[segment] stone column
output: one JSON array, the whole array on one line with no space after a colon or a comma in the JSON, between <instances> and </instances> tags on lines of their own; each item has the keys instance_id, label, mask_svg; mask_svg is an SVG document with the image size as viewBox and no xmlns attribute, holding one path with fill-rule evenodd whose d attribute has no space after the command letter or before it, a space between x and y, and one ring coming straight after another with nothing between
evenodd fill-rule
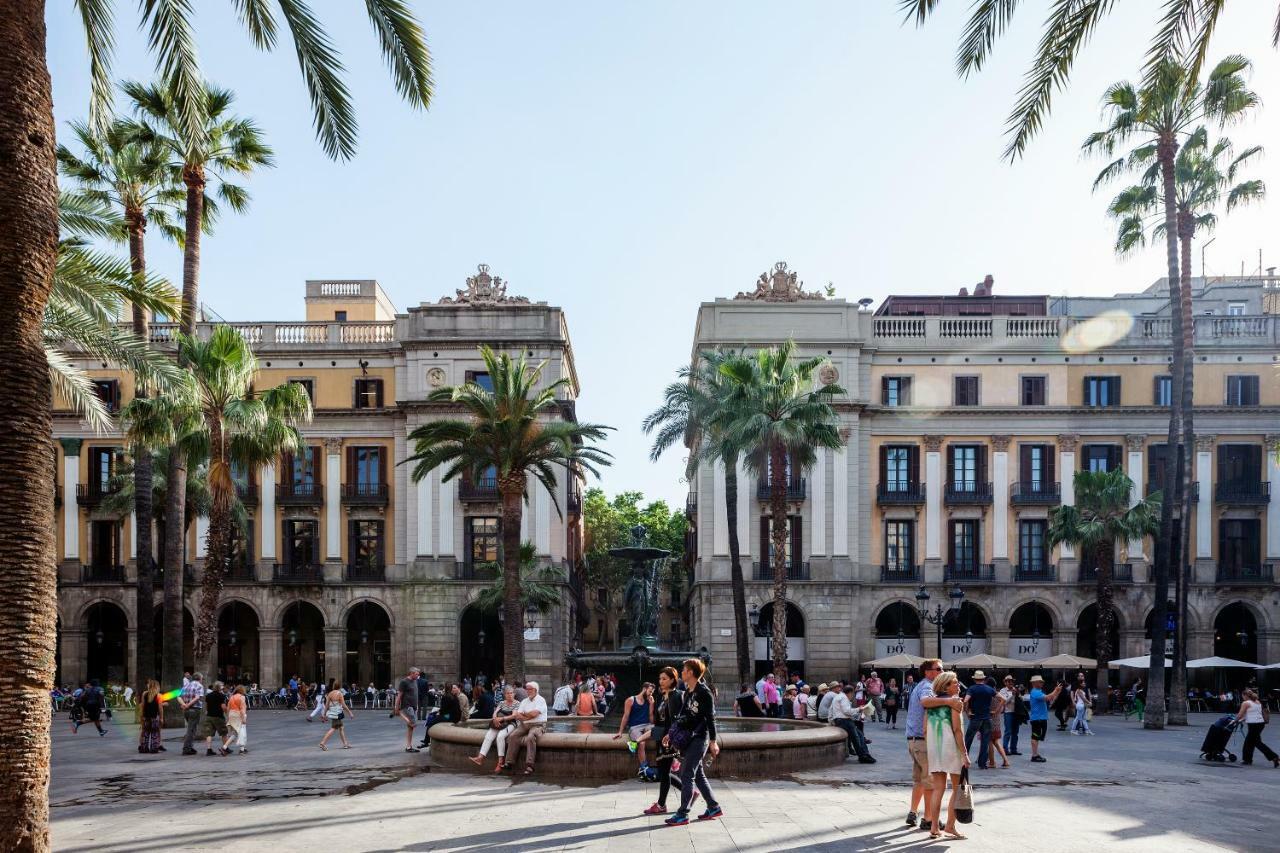
<instances>
[{"instance_id":1,"label":"stone column","mask_svg":"<svg viewBox=\"0 0 1280 853\"><path fill-rule=\"evenodd\" d=\"M944 475L940 450L943 436L937 435L924 436L925 452L924 478L926 490L925 523L925 555L924 580L928 583L940 583L944 577L942 557L943 506L942 501Z\"/></svg>"},{"instance_id":2,"label":"stone column","mask_svg":"<svg viewBox=\"0 0 1280 853\"><path fill-rule=\"evenodd\" d=\"M276 493L276 469L273 463L262 466L260 477L260 504L257 516L257 532L259 540L257 577L260 582L269 582L273 575L273 566L277 557L277 522L275 505Z\"/></svg>"},{"instance_id":3,"label":"stone column","mask_svg":"<svg viewBox=\"0 0 1280 853\"><path fill-rule=\"evenodd\" d=\"M433 518L432 483L436 476L434 471L428 474L415 484L417 502L416 511L416 526L417 540L416 555L409 556L435 556L433 537Z\"/></svg>"},{"instance_id":4,"label":"stone column","mask_svg":"<svg viewBox=\"0 0 1280 853\"><path fill-rule=\"evenodd\" d=\"M277 689L285 679L282 673L282 649L283 635L282 628L278 626L259 626L259 670L260 686L266 689Z\"/></svg>"},{"instance_id":5,"label":"stone column","mask_svg":"<svg viewBox=\"0 0 1280 853\"><path fill-rule=\"evenodd\" d=\"M723 556L728 555L728 534L726 504L725 473L723 462L717 460L713 465L713 491L711 512L709 516L712 527L713 556ZM745 488L747 484L739 479L738 487L740 491Z\"/></svg>"},{"instance_id":6,"label":"stone column","mask_svg":"<svg viewBox=\"0 0 1280 853\"><path fill-rule=\"evenodd\" d=\"M454 556L457 552L455 545L455 495L456 479L445 481L441 479L439 485L438 540L439 544L437 554L441 556Z\"/></svg>"},{"instance_id":7,"label":"stone column","mask_svg":"<svg viewBox=\"0 0 1280 853\"><path fill-rule=\"evenodd\" d=\"M58 639L61 665L61 679L63 683L82 685L87 673L87 632L81 627L72 627L64 626Z\"/></svg>"},{"instance_id":8,"label":"stone column","mask_svg":"<svg viewBox=\"0 0 1280 853\"><path fill-rule=\"evenodd\" d=\"M79 483L80 459L82 440L77 438L62 438L60 442L64 452L63 471L63 559L67 562L78 561L80 557L79 550L79 509L77 495L77 490Z\"/></svg>"},{"instance_id":9,"label":"stone column","mask_svg":"<svg viewBox=\"0 0 1280 853\"><path fill-rule=\"evenodd\" d=\"M1266 509L1266 556L1268 561L1280 561L1280 434L1270 434L1265 437L1264 455L1266 478L1270 485L1271 500Z\"/></svg>"},{"instance_id":10,"label":"stone column","mask_svg":"<svg viewBox=\"0 0 1280 853\"><path fill-rule=\"evenodd\" d=\"M1058 469L1058 475L1060 482L1062 505L1067 506L1074 505L1074 484L1073 479L1076 468L1076 448L1078 441L1078 435L1072 434L1063 434L1058 436L1059 460ZM1065 543L1061 546L1061 556L1063 560L1074 560L1074 548L1070 545ZM1059 567L1059 577L1074 577L1074 573L1066 573L1064 567Z\"/></svg>"},{"instance_id":11,"label":"stone column","mask_svg":"<svg viewBox=\"0 0 1280 853\"><path fill-rule=\"evenodd\" d=\"M809 476L810 493L808 502L810 510L810 519L809 524L811 539L810 554L815 557L827 555L826 536L826 514L825 487L827 450L819 447L816 452L816 460Z\"/></svg>"},{"instance_id":12,"label":"stone column","mask_svg":"<svg viewBox=\"0 0 1280 853\"><path fill-rule=\"evenodd\" d=\"M842 432L843 444L833 453L833 490L832 513L833 542L832 555L838 557L849 555L849 489L848 485L849 465L848 443L849 437L847 430Z\"/></svg>"},{"instance_id":13,"label":"stone column","mask_svg":"<svg viewBox=\"0 0 1280 853\"><path fill-rule=\"evenodd\" d=\"M1145 473L1144 454L1146 436L1137 434L1126 435L1127 455L1126 471L1132 483L1130 506L1135 506L1144 499L1144 477ZM1129 562L1137 564L1146 562L1144 539L1129 540L1127 547ZM1135 582L1144 578L1135 577Z\"/></svg>"},{"instance_id":14,"label":"stone column","mask_svg":"<svg viewBox=\"0 0 1280 853\"><path fill-rule=\"evenodd\" d=\"M1197 581L1212 583L1215 579L1212 573L1204 577L1201 568L1201 561L1211 561L1213 553L1213 535L1214 483L1212 474L1213 466L1214 438L1210 436L1196 436L1195 478L1199 483L1199 502L1194 504L1196 543L1195 552Z\"/></svg>"},{"instance_id":15,"label":"stone column","mask_svg":"<svg viewBox=\"0 0 1280 853\"><path fill-rule=\"evenodd\" d=\"M326 682L331 679L345 680L347 631L345 625L336 627L326 626L324 630L325 646L324 678Z\"/></svg>"},{"instance_id":16,"label":"stone column","mask_svg":"<svg viewBox=\"0 0 1280 853\"><path fill-rule=\"evenodd\" d=\"M740 551L740 559L749 562L751 556L755 551L752 544L752 531L759 528L752 520L757 514L751 509L758 505L754 488L754 483L747 469L746 463L739 459L737 466L738 489L737 493L738 535Z\"/></svg>"},{"instance_id":17,"label":"stone column","mask_svg":"<svg viewBox=\"0 0 1280 853\"><path fill-rule=\"evenodd\" d=\"M993 435L993 452L991 473L993 484L993 500L992 557L994 562L1007 564L1009 560L1008 544L1009 536L1009 456L1008 451L1011 440L1010 435Z\"/></svg>"},{"instance_id":18,"label":"stone column","mask_svg":"<svg viewBox=\"0 0 1280 853\"><path fill-rule=\"evenodd\" d=\"M326 455L325 492L325 554L326 562L341 562L341 494L342 472L342 440L338 438L329 438L324 441Z\"/></svg>"}]
</instances>

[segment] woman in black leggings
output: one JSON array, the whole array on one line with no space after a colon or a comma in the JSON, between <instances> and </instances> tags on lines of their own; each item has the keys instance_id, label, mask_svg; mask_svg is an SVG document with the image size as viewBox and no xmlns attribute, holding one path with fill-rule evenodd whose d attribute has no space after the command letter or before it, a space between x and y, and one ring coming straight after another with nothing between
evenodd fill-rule
<instances>
[{"instance_id":1,"label":"woman in black leggings","mask_svg":"<svg viewBox=\"0 0 1280 853\"><path fill-rule=\"evenodd\" d=\"M654 705L654 726L651 737L657 754L654 764L659 784L659 793L657 801L642 812L647 815L667 814L666 799L673 784L677 791L681 790L679 777L672 778L671 769L675 757L675 752L665 751L661 745L673 722L681 712L683 704L682 695L676 688L679 679L675 669L667 666L659 673L658 680L659 698Z\"/></svg>"},{"instance_id":2,"label":"woman in black leggings","mask_svg":"<svg viewBox=\"0 0 1280 853\"><path fill-rule=\"evenodd\" d=\"M682 663L682 679L686 687L683 705L668 734L663 740L664 747L673 742L673 738L679 731L683 745L681 759L681 802L679 810L664 822L668 825L675 826L687 825L689 821L688 813L692 803L695 784L705 800L707 808L697 819L709 820L721 817L723 813L708 784L702 762L708 751L714 758L719 752L715 722L714 698L709 688L701 679L705 671L705 665L698 658L689 658Z\"/></svg>"}]
</instances>

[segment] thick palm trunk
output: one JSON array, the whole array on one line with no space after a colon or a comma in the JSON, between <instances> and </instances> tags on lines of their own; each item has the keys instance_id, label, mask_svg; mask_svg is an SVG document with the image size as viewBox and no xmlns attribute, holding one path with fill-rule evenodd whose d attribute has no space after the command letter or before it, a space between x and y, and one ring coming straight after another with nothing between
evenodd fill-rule
<instances>
[{"instance_id":1,"label":"thick palm trunk","mask_svg":"<svg viewBox=\"0 0 1280 853\"><path fill-rule=\"evenodd\" d=\"M202 580L202 593L194 640L194 660L210 679L217 677L215 654L217 645L217 612L228 563L234 521L232 516L233 494L228 492L229 477L224 476L227 463L222 426L215 417L207 417L210 433L210 489L213 494Z\"/></svg>"},{"instance_id":2,"label":"thick palm trunk","mask_svg":"<svg viewBox=\"0 0 1280 853\"><path fill-rule=\"evenodd\" d=\"M748 624L745 595L745 585L740 556L740 543L738 537L737 493L738 492L737 457L725 461L725 496L726 518L731 566L731 590L734 614L738 684L753 682L752 649L754 634Z\"/></svg>"},{"instance_id":3,"label":"thick palm trunk","mask_svg":"<svg viewBox=\"0 0 1280 853\"><path fill-rule=\"evenodd\" d=\"M1097 713L1107 713L1109 704L1109 676L1108 667L1114 651L1111 647L1110 632L1114 623L1113 586L1113 543L1105 542L1098 545L1095 559L1097 567L1096 588L1096 608L1097 612L1095 641L1096 652L1095 688L1097 696L1095 703Z\"/></svg>"},{"instance_id":4,"label":"thick palm trunk","mask_svg":"<svg viewBox=\"0 0 1280 853\"><path fill-rule=\"evenodd\" d=\"M137 583L135 589L135 604L137 633L134 685L138 693L145 691L147 679L155 677L154 590L152 521L153 515L153 469L151 451L138 444L132 448L134 475L134 504ZM135 278L142 280L146 271L145 246L145 215L140 210L128 210L126 216L129 232L129 245L131 269ZM149 340L149 318L145 310L134 304L132 308L132 331L143 341ZM135 397L146 397L146 388L135 386Z\"/></svg>"},{"instance_id":5,"label":"thick palm trunk","mask_svg":"<svg viewBox=\"0 0 1280 853\"><path fill-rule=\"evenodd\" d=\"M1178 484L1178 496L1180 503L1178 554L1171 554L1171 561L1177 571L1176 619L1170 690L1168 723L1176 725L1187 725L1189 711L1186 687L1186 626L1191 577L1189 562L1189 548L1191 527L1193 467L1192 463L1195 444L1193 408L1194 404L1194 326L1191 285L1191 247L1194 234L1194 220L1189 211L1179 211L1179 238L1181 253L1181 285L1179 290L1178 313L1180 319L1181 363L1180 413L1182 432L1182 476Z\"/></svg>"},{"instance_id":6,"label":"thick palm trunk","mask_svg":"<svg viewBox=\"0 0 1280 853\"><path fill-rule=\"evenodd\" d=\"M502 504L502 529L503 601L504 623L503 627L504 659L503 668L509 683L523 684L528 675L525 671L523 627L524 617L521 587L520 564L520 532L526 483L524 475L509 475L499 479L498 486Z\"/></svg>"},{"instance_id":7,"label":"thick palm trunk","mask_svg":"<svg viewBox=\"0 0 1280 853\"><path fill-rule=\"evenodd\" d=\"M1151 631L1151 649L1148 677L1148 700L1144 723L1146 729L1163 729L1166 721L1164 656L1171 549L1173 529L1174 489L1170 488L1176 478L1181 405L1180 392L1181 377L1179 356L1182 343L1179 329L1174 329L1173 395L1171 402L1167 443L1168 449L1162 498L1159 533L1156 542L1154 558L1154 600ZM1157 150L1163 185L1167 263L1170 292L1171 322L1180 325L1179 301L1180 294L1174 171L1177 142L1171 133L1160 138Z\"/></svg>"},{"instance_id":8,"label":"thick palm trunk","mask_svg":"<svg viewBox=\"0 0 1280 853\"><path fill-rule=\"evenodd\" d=\"M786 598L788 562L786 558L786 543L789 532L787 523L786 506L787 474L786 470L787 452L783 445L776 443L770 448L769 478L770 486L771 542L772 547L771 566L773 577L773 667L780 684L787 684L787 648L786 631L787 613Z\"/></svg>"},{"instance_id":9,"label":"thick palm trunk","mask_svg":"<svg viewBox=\"0 0 1280 853\"><path fill-rule=\"evenodd\" d=\"M58 232L54 126L50 78L46 68L44 3L31 0L6 3L0 19L0 167L0 302L6 306L5 330L0 337L0 361L7 385L0 401L0 515L8 521L0 529L0 570L4 577L5 606L0 609L0 692L4 698L6 723L0 731L0 821L4 826L5 850L46 851L50 848L48 798L50 739L49 693L54 677L57 630L56 560L53 505L52 390L42 343L42 317L52 283Z\"/></svg>"}]
</instances>

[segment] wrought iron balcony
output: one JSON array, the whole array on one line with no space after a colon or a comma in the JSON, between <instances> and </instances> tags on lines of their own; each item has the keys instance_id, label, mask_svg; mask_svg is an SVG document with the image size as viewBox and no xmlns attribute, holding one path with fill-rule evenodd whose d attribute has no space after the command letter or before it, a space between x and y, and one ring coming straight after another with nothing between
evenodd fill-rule
<instances>
[{"instance_id":1,"label":"wrought iron balcony","mask_svg":"<svg viewBox=\"0 0 1280 853\"><path fill-rule=\"evenodd\" d=\"M91 584L116 584L125 582L125 568L121 565L91 565L82 565L82 583Z\"/></svg>"},{"instance_id":2,"label":"wrought iron balcony","mask_svg":"<svg viewBox=\"0 0 1280 853\"><path fill-rule=\"evenodd\" d=\"M1274 582L1274 564L1265 564L1254 566L1236 566L1224 565L1219 563L1216 576L1219 583L1238 584L1270 584Z\"/></svg>"},{"instance_id":3,"label":"wrought iron balcony","mask_svg":"<svg viewBox=\"0 0 1280 853\"><path fill-rule=\"evenodd\" d=\"M1218 482L1215 488L1215 502L1222 504L1240 506L1252 506L1265 505L1270 502L1270 483L1266 481L1235 481L1233 482Z\"/></svg>"},{"instance_id":4,"label":"wrought iron balcony","mask_svg":"<svg viewBox=\"0 0 1280 853\"><path fill-rule=\"evenodd\" d=\"M686 498L686 504L685 511L686 517L692 519L697 515L698 501L697 492L690 492Z\"/></svg>"},{"instance_id":5,"label":"wrought iron balcony","mask_svg":"<svg viewBox=\"0 0 1280 853\"><path fill-rule=\"evenodd\" d=\"M806 499L807 491L807 481L803 478L790 480L786 485L786 501L802 501ZM772 499L772 487L768 479L761 479L757 484L757 498L761 501L768 501Z\"/></svg>"},{"instance_id":6,"label":"wrought iron balcony","mask_svg":"<svg viewBox=\"0 0 1280 853\"><path fill-rule=\"evenodd\" d=\"M881 564L881 583L910 583L915 584L920 582L921 576L920 565L893 565Z\"/></svg>"},{"instance_id":7,"label":"wrought iron balcony","mask_svg":"<svg viewBox=\"0 0 1280 853\"><path fill-rule=\"evenodd\" d=\"M496 477L485 477L474 481L464 478L459 485L459 498L463 501L496 501L499 497Z\"/></svg>"},{"instance_id":8,"label":"wrought iron balcony","mask_svg":"<svg viewBox=\"0 0 1280 853\"><path fill-rule=\"evenodd\" d=\"M471 581L490 581L496 578L496 571L492 563L457 562L455 566L455 579Z\"/></svg>"},{"instance_id":9,"label":"wrought iron balcony","mask_svg":"<svg viewBox=\"0 0 1280 853\"><path fill-rule=\"evenodd\" d=\"M1132 563L1113 564L1111 576L1113 583L1132 583L1134 576ZM1079 577L1080 582L1096 583L1098 575L1098 566L1081 563Z\"/></svg>"},{"instance_id":10,"label":"wrought iron balcony","mask_svg":"<svg viewBox=\"0 0 1280 853\"><path fill-rule=\"evenodd\" d=\"M366 562L349 564L345 567L344 576L346 581L350 583L386 583L386 566L380 561L375 563Z\"/></svg>"},{"instance_id":11,"label":"wrought iron balcony","mask_svg":"<svg viewBox=\"0 0 1280 853\"><path fill-rule=\"evenodd\" d=\"M877 485L877 503L881 505L912 505L925 503L926 497L926 487L924 483L915 483L903 481L891 481L887 483L881 483Z\"/></svg>"},{"instance_id":12,"label":"wrought iron balcony","mask_svg":"<svg viewBox=\"0 0 1280 853\"><path fill-rule=\"evenodd\" d=\"M341 500L343 504L352 505L385 506L389 503L389 485L385 483L342 483Z\"/></svg>"},{"instance_id":13,"label":"wrought iron balcony","mask_svg":"<svg viewBox=\"0 0 1280 853\"><path fill-rule=\"evenodd\" d=\"M318 564L291 563L278 563L273 565L273 581L278 584L309 585L316 585L323 584L324 578L323 566Z\"/></svg>"},{"instance_id":14,"label":"wrought iron balcony","mask_svg":"<svg viewBox=\"0 0 1280 853\"><path fill-rule=\"evenodd\" d=\"M787 566L786 575L786 580L805 581L810 580L810 562L799 562L793 561ZM769 560L759 562L753 562L753 579L757 581L771 581L775 578Z\"/></svg>"},{"instance_id":15,"label":"wrought iron balcony","mask_svg":"<svg viewBox=\"0 0 1280 853\"><path fill-rule=\"evenodd\" d=\"M944 497L944 502L948 504L976 505L989 504L993 501L992 483L988 482L984 483L975 481L948 481L945 486Z\"/></svg>"},{"instance_id":16,"label":"wrought iron balcony","mask_svg":"<svg viewBox=\"0 0 1280 853\"><path fill-rule=\"evenodd\" d=\"M1056 581L1056 566L1047 563L1039 565L1018 565L1014 567L1014 582L1035 583L1047 583Z\"/></svg>"},{"instance_id":17,"label":"wrought iron balcony","mask_svg":"<svg viewBox=\"0 0 1280 853\"><path fill-rule=\"evenodd\" d=\"M109 482L103 483L85 483L77 484L76 490L78 506L91 508L95 507L106 497L118 491L120 487L114 486Z\"/></svg>"},{"instance_id":18,"label":"wrought iron balcony","mask_svg":"<svg viewBox=\"0 0 1280 853\"><path fill-rule=\"evenodd\" d=\"M254 506L258 505L259 501L258 487L256 483L246 482L235 482L235 488L237 497L242 504L248 506Z\"/></svg>"},{"instance_id":19,"label":"wrought iron balcony","mask_svg":"<svg viewBox=\"0 0 1280 853\"><path fill-rule=\"evenodd\" d=\"M224 579L224 583L247 584L252 584L257 583L256 569L253 563L242 561L235 561L228 569Z\"/></svg>"},{"instance_id":20,"label":"wrought iron balcony","mask_svg":"<svg viewBox=\"0 0 1280 853\"><path fill-rule=\"evenodd\" d=\"M1163 488L1154 482L1148 481L1145 487L1145 494L1149 497L1158 491L1163 492ZM1191 484L1191 499L1193 503L1198 503L1200 499L1199 481L1193 481Z\"/></svg>"},{"instance_id":21,"label":"wrought iron balcony","mask_svg":"<svg viewBox=\"0 0 1280 853\"><path fill-rule=\"evenodd\" d=\"M575 489L570 489L567 495L566 503L568 513L572 515L580 515L582 510L582 496L581 492Z\"/></svg>"},{"instance_id":22,"label":"wrought iron balcony","mask_svg":"<svg viewBox=\"0 0 1280 853\"><path fill-rule=\"evenodd\" d=\"M313 505L317 506L323 504L323 485L318 482L282 482L277 484L276 500L279 505Z\"/></svg>"},{"instance_id":23,"label":"wrought iron balcony","mask_svg":"<svg viewBox=\"0 0 1280 853\"><path fill-rule=\"evenodd\" d=\"M944 577L947 582L966 583L993 583L995 579L994 565L989 563L965 563L944 566Z\"/></svg>"},{"instance_id":24,"label":"wrought iron balcony","mask_svg":"<svg viewBox=\"0 0 1280 853\"><path fill-rule=\"evenodd\" d=\"M1044 481L1013 482L1010 498L1013 505L1058 505L1061 501L1060 483Z\"/></svg>"}]
</instances>

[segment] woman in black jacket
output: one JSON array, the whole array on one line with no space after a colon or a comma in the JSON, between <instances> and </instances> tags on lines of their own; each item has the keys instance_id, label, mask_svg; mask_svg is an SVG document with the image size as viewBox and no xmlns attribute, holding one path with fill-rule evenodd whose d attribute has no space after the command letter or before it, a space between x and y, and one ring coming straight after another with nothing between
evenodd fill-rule
<instances>
[{"instance_id":1,"label":"woman in black jacket","mask_svg":"<svg viewBox=\"0 0 1280 853\"><path fill-rule=\"evenodd\" d=\"M701 679L705 671L705 665L698 658L689 658L682 663L682 679L686 687L682 707L673 724L672 728L662 741L664 746L688 738L682 749L680 778L681 802L678 812L664 822L668 825L677 826L689 824L688 812L693 800L694 786L700 791L708 807L698 820L717 819L723 813L708 785L703 766L704 758L708 750L714 758L719 752L715 722L714 698L709 688Z\"/></svg>"},{"instance_id":2,"label":"woman in black jacket","mask_svg":"<svg viewBox=\"0 0 1280 853\"><path fill-rule=\"evenodd\" d=\"M663 739L668 733L671 726L682 710L683 694L676 689L679 678L674 668L666 667L658 675L659 698L654 704L654 727L651 738L658 747L654 766L659 784L659 795L657 801L642 813L649 815L667 814L666 800L672 784L681 791L681 780L671 777L671 767L676 754L671 748L661 746Z\"/></svg>"}]
</instances>

